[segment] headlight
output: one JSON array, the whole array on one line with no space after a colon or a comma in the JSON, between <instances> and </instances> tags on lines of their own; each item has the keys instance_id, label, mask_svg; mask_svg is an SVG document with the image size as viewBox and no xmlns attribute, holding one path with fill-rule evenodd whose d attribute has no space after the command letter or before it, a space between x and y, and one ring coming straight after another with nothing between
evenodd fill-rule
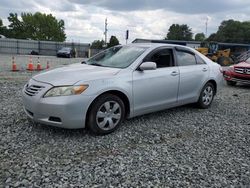
<instances>
[{"instance_id":1,"label":"headlight","mask_svg":"<svg viewBox=\"0 0 250 188\"><path fill-rule=\"evenodd\" d=\"M48 91L47 92L44 96L44 97L48 97L63 96L76 95L80 94L88 88L88 85L82 85L78 86L64 86L54 87L52 88Z\"/></svg>"}]
</instances>

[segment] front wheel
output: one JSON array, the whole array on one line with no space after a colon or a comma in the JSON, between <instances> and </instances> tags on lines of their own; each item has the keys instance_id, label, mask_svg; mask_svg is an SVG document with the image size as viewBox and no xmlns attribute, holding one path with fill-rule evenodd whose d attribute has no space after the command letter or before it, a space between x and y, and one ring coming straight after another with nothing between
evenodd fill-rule
<instances>
[{"instance_id":1,"label":"front wheel","mask_svg":"<svg viewBox=\"0 0 250 188\"><path fill-rule=\"evenodd\" d=\"M208 83L203 87L201 92L200 95L199 99L197 103L199 107L205 109L209 107L210 107L211 104L213 100L215 93L215 89L213 84L209 82L210 83Z\"/></svg>"},{"instance_id":2,"label":"front wheel","mask_svg":"<svg viewBox=\"0 0 250 188\"><path fill-rule=\"evenodd\" d=\"M123 101L118 97L114 95L110 94L104 94L97 98L91 106L88 115L87 127L89 128L91 132L98 135L102 135L110 133L117 129L120 124L124 118L125 116L125 107Z\"/></svg>"}]
</instances>

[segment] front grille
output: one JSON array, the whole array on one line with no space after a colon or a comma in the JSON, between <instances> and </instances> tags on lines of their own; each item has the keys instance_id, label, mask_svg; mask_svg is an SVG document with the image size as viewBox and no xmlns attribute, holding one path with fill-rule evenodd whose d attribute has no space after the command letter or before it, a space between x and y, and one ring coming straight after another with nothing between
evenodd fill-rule
<instances>
[{"instance_id":1,"label":"front grille","mask_svg":"<svg viewBox=\"0 0 250 188\"><path fill-rule=\"evenodd\" d=\"M234 72L235 70L235 73L241 74L245 74L250 75L250 68L239 67L235 67Z\"/></svg>"},{"instance_id":2,"label":"front grille","mask_svg":"<svg viewBox=\"0 0 250 188\"><path fill-rule=\"evenodd\" d=\"M25 90L24 92L28 95L30 96L34 96L38 94L44 87L45 86L33 85L29 85L31 86L26 85Z\"/></svg>"}]
</instances>

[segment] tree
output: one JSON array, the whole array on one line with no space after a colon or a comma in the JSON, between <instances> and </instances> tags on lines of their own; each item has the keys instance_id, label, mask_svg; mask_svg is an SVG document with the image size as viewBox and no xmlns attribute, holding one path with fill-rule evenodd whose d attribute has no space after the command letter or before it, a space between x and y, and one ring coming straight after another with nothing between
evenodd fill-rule
<instances>
[{"instance_id":1,"label":"tree","mask_svg":"<svg viewBox=\"0 0 250 188\"><path fill-rule=\"evenodd\" d=\"M91 47L93 49L103 49L104 45L104 41L102 40L96 40L92 42Z\"/></svg>"},{"instance_id":2,"label":"tree","mask_svg":"<svg viewBox=\"0 0 250 188\"><path fill-rule=\"evenodd\" d=\"M203 33L197 33L195 36L195 41L204 41L205 39L205 34Z\"/></svg>"},{"instance_id":3,"label":"tree","mask_svg":"<svg viewBox=\"0 0 250 188\"><path fill-rule=\"evenodd\" d=\"M111 36L110 41L109 39L108 47L112 47L118 45L119 45L119 41L116 36Z\"/></svg>"},{"instance_id":4,"label":"tree","mask_svg":"<svg viewBox=\"0 0 250 188\"><path fill-rule=\"evenodd\" d=\"M205 40L210 41L217 41L216 34L217 33L213 33Z\"/></svg>"},{"instance_id":5,"label":"tree","mask_svg":"<svg viewBox=\"0 0 250 188\"><path fill-rule=\"evenodd\" d=\"M185 24L181 25L177 24L172 24L169 29L167 35L165 39L172 40L192 40L193 34L191 28L190 28Z\"/></svg>"},{"instance_id":6,"label":"tree","mask_svg":"<svg viewBox=\"0 0 250 188\"><path fill-rule=\"evenodd\" d=\"M235 43L250 43L250 22L248 21L243 22L237 21L231 19L229 20L224 20L220 25L217 32L216 31L215 35L209 35L211 36L207 39L211 41L211 37L214 41L220 42Z\"/></svg>"},{"instance_id":7,"label":"tree","mask_svg":"<svg viewBox=\"0 0 250 188\"><path fill-rule=\"evenodd\" d=\"M4 35L4 36L8 37L8 31L7 27L3 25L3 22L1 18L0 20L0 35Z\"/></svg>"},{"instance_id":8,"label":"tree","mask_svg":"<svg viewBox=\"0 0 250 188\"><path fill-rule=\"evenodd\" d=\"M66 37L64 30L64 21L62 20L58 20L51 14L43 14L39 12L38 12L34 14L30 13L21 13L21 20L18 19L18 15L16 14L10 13L8 19L10 23L9 27L10 31L11 34L13 38L26 39L28 38L36 40L58 41L63 42L61 41L65 41Z\"/></svg>"}]
</instances>

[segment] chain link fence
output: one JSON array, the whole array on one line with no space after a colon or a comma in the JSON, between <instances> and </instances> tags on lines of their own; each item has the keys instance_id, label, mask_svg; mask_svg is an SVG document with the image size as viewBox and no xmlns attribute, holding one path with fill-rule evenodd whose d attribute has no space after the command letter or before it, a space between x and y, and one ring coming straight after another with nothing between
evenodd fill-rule
<instances>
[{"instance_id":1,"label":"chain link fence","mask_svg":"<svg viewBox=\"0 0 250 188\"><path fill-rule=\"evenodd\" d=\"M78 57L88 57L89 53L90 45L89 43L78 43L62 42L44 41L26 40L18 39L0 38L0 53L5 54L20 54L24 55L31 54L32 51L39 54L40 55L44 55L55 56L58 50L62 48L63 47L70 47L73 49L75 49Z\"/></svg>"}]
</instances>

